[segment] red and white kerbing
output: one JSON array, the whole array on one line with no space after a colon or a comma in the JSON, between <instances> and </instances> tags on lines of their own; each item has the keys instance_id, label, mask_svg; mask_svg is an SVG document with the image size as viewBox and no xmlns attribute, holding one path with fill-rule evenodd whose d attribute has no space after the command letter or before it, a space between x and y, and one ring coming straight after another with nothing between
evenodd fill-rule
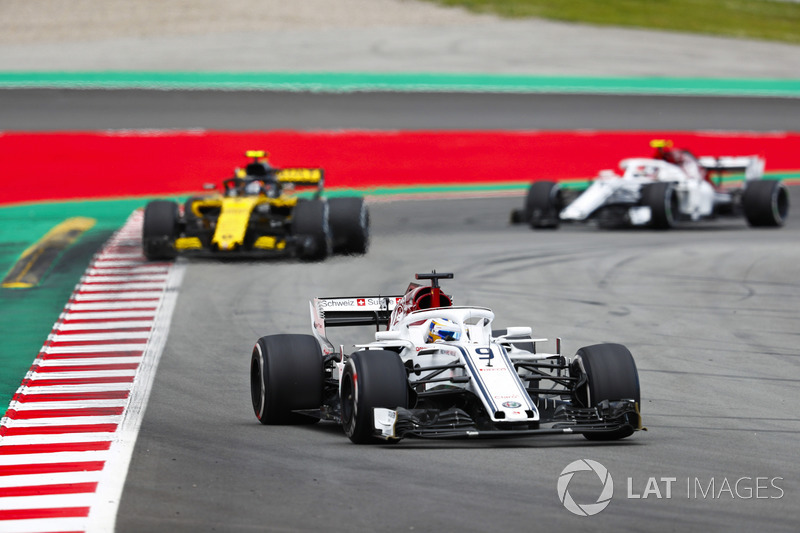
<instances>
[{"instance_id":1,"label":"red and white kerbing","mask_svg":"<svg viewBox=\"0 0 800 533\"><path fill-rule=\"evenodd\" d=\"M0 532L112 531L128 467L157 366L165 343L184 268L181 264L147 262L141 251L142 211L136 211L93 259L0 422Z\"/></svg>"}]
</instances>

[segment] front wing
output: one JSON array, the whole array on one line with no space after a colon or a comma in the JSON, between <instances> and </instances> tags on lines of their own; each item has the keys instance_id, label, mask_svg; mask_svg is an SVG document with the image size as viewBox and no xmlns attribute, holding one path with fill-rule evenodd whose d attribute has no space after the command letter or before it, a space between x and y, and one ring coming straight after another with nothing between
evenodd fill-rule
<instances>
[{"instance_id":1,"label":"front wing","mask_svg":"<svg viewBox=\"0 0 800 533\"><path fill-rule=\"evenodd\" d=\"M566 402L552 402L552 408L541 411L542 419L534 428L530 424L513 426L505 428L480 428L464 411L455 408L442 411L427 409L391 409L375 408L374 415L375 436L388 440L407 438L432 438L453 439L476 438L510 438L537 435L606 433L624 429L641 430L643 428L638 406L634 401L623 400L613 402L605 401L592 408L583 408L575 407Z\"/></svg>"},{"instance_id":2,"label":"front wing","mask_svg":"<svg viewBox=\"0 0 800 533\"><path fill-rule=\"evenodd\" d=\"M266 257L294 255L303 244L300 238L291 235L279 236L264 235L256 238L251 246L244 248L237 248L233 250L222 250L211 246L204 237L193 236L181 237L175 240L175 249L179 254L188 256L217 257Z\"/></svg>"}]
</instances>

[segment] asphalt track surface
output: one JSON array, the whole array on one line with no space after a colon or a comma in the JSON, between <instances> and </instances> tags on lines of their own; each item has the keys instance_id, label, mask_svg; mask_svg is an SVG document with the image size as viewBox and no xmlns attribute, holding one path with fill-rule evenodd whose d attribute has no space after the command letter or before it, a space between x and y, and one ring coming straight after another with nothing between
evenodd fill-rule
<instances>
[{"instance_id":1,"label":"asphalt track surface","mask_svg":"<svg viewBox=\"0 0 800 533\"><path fill-rule=\"evenodd\" d=\"M118 531L492 531L501 526L510 530L765 531L796 531L800 474L795 458L800 421L795 408L800 372L797 348L799 219L794 217L783 230L748 229L742 220L721 220L667 232L642 230L605 231L578 225L544 233L507 225L507 212L519 202L515 198L385 203L372 205L374 243L365 258L336 258L324 263L190 261L168 340L133 457L118 517ZM258 336L280 332L310 333L307 300L314 296L386 294L402 292L414 274L435 269L457 275L445 285L460 305L484 305L495 309L497 326L532 325L535 336L563 337L565 354L597 342L622 342L631 349L639 366L646 431L618 443L593 444L576 435L499 441L404 441L397 445L359 446L350 443L337 424L291 427L260 426L251 411L248 378L249 353ZM595 517L572 516L559 502L555 485L564 466L583 457L601 462L613 476L616 494L609 507ZM585 472L569 489L576 500L592 504L600 493L598 479ZM631 478L631 494L642 495L650 478L675 478L670 498L659 480L661 498L628 499L627 478ZM740 499L718 491L744 477L738 496L747 496L746 484L768 486L775 477L778 489L760 490L761 499ZM357 337L331 335L342 343L370 340L369 328ZM697 495L697 479L706 493L713 479L715 497Z\"/></svg>"},{"instance_id":2,"label":"asphalt track surface","mask_svg":"<svg viewBox=\"0 0 800 533\"><path fill-rule=\"evenodd\" d=\"M246 91L101 90L48 89L9 89L0 91L0 128L9 131L44 131L166 128L170 129L265 130L367 129L412 130L572 130L576 129L669 131L676 130L795 131L800 117L800 98L780 98L697 96L601 95L445 93L337 93Z\"/></svg>"},{"instance_id":3,"label":"asphalt track surface","mask_svg":"<svg viewBox=\"0 0 800 533\"><path fill-rule=\"evenodd\" d=\"M117 531L473 531L555 529L574 531L638 530L643 531L796 531L800 498L800 470L795 462L800 421L795 408L800 374L797 346L800 285L797 280L799 217L791 217L783 230L749 229L742 220L721 220L671 231L603 231L579 225L545 233L508 225L508 211L522 199L426 200L371 204L373 244L365 258L339 257L323 263L190 260L129 472L117 518ZM401 293L415 273L434 269L457 275L446 287L459 304L488 306L496 310L496 326L532 325L537 336L562 337L566 354L596 342L621 342L631 348L639 366L646 431L618 443L598 444L573 436L496 441L404 441L397 445L355 446L334 423L297 427L262 427L253 416L249 392L249 356L257 337L270 333L309 333L308 298L319 296ZM357 121L346 106L332 106L319 118L297 104L313 95L189 94L181 104L147 110L134 104L142 97L181 103L180 94L114 91L78 96L66 90L63 102L39 113L19 114L12 124L30 117L27 129L90 129L144 127L201 127L211 129L359 127L426 129L559 127L524 125L517 115L538 98L523 99L515 109L508 102L516 97L455 96L453 105L417 106L412 95L352 95L344 100L359 109ZM564 114L563 128L624 129L789 129L796 102L758 99L758 105L776 109L759 125L736 122L734 110L753 110L748 101L700 99L685 110L686 99L652 99L631 115L628 98L601 99L606 105L582 96L548 112L552 125ZM610 506L594 517L575 517L560 504L555 486L564 466L583 457L601 462L612 474L616 488ZM583 472L569 485L572 496L582 503L593 503L600 491L598 480ZM629 477L633 496L643 494L651 477L657 480L662 498L627 498ZM279 112L280 120L258 120L260 103ZM471 104L487 121L464 117ZM734 497L722 488L742 480ZM662 478L674 478L669 499ZM371 115L359 98L383 112ZM13 91L11 99L36 92ZM76 97L85 107L70 105Z\"/></svg>"}]
</instances>

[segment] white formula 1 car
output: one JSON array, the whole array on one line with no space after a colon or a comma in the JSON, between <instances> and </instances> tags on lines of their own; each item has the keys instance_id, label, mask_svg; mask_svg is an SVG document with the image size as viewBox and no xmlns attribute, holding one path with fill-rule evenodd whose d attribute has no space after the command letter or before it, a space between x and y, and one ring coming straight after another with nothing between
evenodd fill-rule
<instances>
[{"instance_id":1,"label":"white formula 1 car","mask_svg":"<svg viewBox=\"0 0 800 533\"><path fill-rule=\"evenodd\" d=\"M653 158L631 158L620 161L622 176L610 170L602 171L589 187L578 195L550 181L537 181L531 185L523 208L512 210L511 223L529 223L533 229L557 228L561 222L581 222L596 221L600 227L645 226L661 229L671 228L682 221L695 221L722 216L744 216L751 227L778 227L783 225L789 209L789 195L786 186L779 181L762 179L765 161L757 156L706 156L697 158L689 151L673 148L671 141L655 140L650 143L657 150ZM744 172L744 184L739 187L723 187L721 177L725 172Z\"/></svg>"},{"instance_id":2,"label":"white formula 1 car","mask_svg":"<svg viewBox=\"0 0 800 533\"><path fill-rule=\"evenodd\" d=\"M637 369L630 351L620 344L599 344L581 348L571 359L561 354L558 338L555 353L542 353L537 345L546 339L532 338L530 326L491 330L495 315L489 308L455 306L439 285L440 279L451 279L453 274L435 273L415 275L417 280L430 280L430 286L411 283L403 296L316 298L310 303L313 335L283 334L264 336L257 341L251 356L251 392L254 411L261 424L312 423L322 419L340 422L346 435L355 443L395 441L407 437L457 438L526 436L544 434L582 434L590 440L613 440L627 437L642 428L639 411L640 391ZM345 353L344 346L337 348L327 339L327 328L338 326L375 326L374 342L354 346L352 353Z\"/></svg>"}]
</instances>

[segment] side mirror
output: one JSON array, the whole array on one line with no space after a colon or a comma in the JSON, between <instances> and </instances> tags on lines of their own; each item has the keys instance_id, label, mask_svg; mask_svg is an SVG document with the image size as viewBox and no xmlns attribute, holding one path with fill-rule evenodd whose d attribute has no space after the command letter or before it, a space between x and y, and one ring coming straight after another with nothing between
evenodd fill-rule
<instances>
[{"instance_id":1,"label":"side mirror","mask_svg":"<svg viewBox=\"0 0 800 533\"><path fill-rule=\"evenodd\" d=\"M379 331L375 333L375 337L376 341L387 341L402 340L402 336L399 331Z\"/></svg>"}]
</instances>

